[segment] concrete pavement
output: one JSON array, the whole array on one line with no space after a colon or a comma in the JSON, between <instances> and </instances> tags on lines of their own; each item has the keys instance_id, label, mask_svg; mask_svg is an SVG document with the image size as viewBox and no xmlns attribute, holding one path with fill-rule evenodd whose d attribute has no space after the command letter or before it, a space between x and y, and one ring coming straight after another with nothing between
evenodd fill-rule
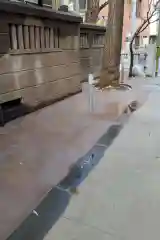
<instances>
[{"instance_id":1,"label":"concrete pavement","mask_svg":"<svg viewBox=\"0 0 160 240\"><path fill-rule=\"evenodd\" d=\"M88 106L88 98L86 86L84 86L84 92L79 94L29 115L25 116L7 124L4 128L0 128L0 208L0 239L5 240L32 212L51 189L55 187L68 173L71 165L87 153L97 141L107 130L110 126L119 122L119 118L127 104L131 101L136 99L139 92L137 89L129 92L108 91L95 93L96 99L95 111L90 114ZM54 195L58 202L57 192L57 188ZM36 238L28 236L27 240ZM24 240L24 236L19 238Z\"/></svg>"},{"instance_id":2,"label":"concrete pavement","mask_svg":"<svg viewBox=\"0 0 160 240\"><path fill-rule=\"evenodd\" d=\"M159 109L160 97L160 87L156 85L160 83L158 79L149 82L142 88L149 93L149 97L141 108L132 115L111 146L107 150L98 165L92 171L87 178L79 187L79 194L72 197L65 212L44 238L44 240L60 239L63 240L78 240L82 239L87 240L91 239L94 240L100 239L109 240L148 240L152 239L155 240L159 239L160 233L160 150L159 146L160 140L160 113Z\"/></svg>"}]
</instances>

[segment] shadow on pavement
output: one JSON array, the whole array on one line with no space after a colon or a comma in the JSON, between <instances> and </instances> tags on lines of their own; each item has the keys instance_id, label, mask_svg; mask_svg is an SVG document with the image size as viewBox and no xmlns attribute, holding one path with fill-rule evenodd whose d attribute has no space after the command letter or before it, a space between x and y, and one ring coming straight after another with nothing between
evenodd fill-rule
<instances>
[{"instance_id":1,"label":"shadow on pavement","mask_svg":"<svg viewBox=\"0 0 160 240\"><path fill-rule=\"evenodd\" d=\"M52 189L42 201L39 205L28 217L20 226L7 240L43 240L45 236L62 215L67 207L72 196L71 191L74 187L76 189L81 183L87 177L90 172L99 162L104 155L107 148L111 145L122 129L123 125L119 124L116 125L112 125L108 130L98 141L88 153L77 161L71 168L67 176L56 186Z\"/></svg>"},{"instance_id":2,"label":"shadow on pavement","mask_svg":"<svg viewBox=\"0 0 160 240\"><path fill-rule=\"evenodd\" d=\"M38 240L42 240L47 233L60 217L65 210L69 202L71 195L66 191L61 190L56 187L55 186L48 194L45 198L35 210L35 213L30 214L30 215L21 225L8 239L9 240Z\"/></svg>"}]
</instances>

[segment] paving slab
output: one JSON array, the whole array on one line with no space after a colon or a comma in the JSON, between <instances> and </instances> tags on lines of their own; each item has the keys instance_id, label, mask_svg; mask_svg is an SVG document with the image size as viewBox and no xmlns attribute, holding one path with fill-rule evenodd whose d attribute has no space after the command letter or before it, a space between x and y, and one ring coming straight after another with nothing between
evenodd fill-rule
<instances>
[{"instance_id":1,"label":"paving slab","mask_svg":"<svg viewBox=\"0 0 160 240\"><path fill-rule=\"evenodd\" d=\"M107 91L103 92L95 91L95 107L94 112L89 112L87 87L85 85L85 90L81 93L71 97L53 105L26 116L6 124L4 128L0 128L0 214L0 239L4 240L13 232L42 200L50 190L60 183L63 178L68 174L70 167L91 149L110 126L118 122L119 117L128 103L132 100L135 100L135 94L130 91L130 95L126 92Z\"/></svg>"},{"instance_id":2,"label":"paving slab","mask_svg":"<svg viewBox=\"0 0 160 240\"><path fill-rule=\"evenodd\" d=\"M61 218L59 222L57 223L55 228L53 228L45 238L45 240L55 239L59 239L64 240L69 239L82 240L80 239L89 240L95 240L99 239L104 240L118 240L116 237L109 233L105 232L103 232L100 230L87 225L83 225L78 222L70 220L71 219Z\"/></svg>"},{"instance_id":3,"label":"paving slab","mask_svg":"<svg viewBox=\"0 0 160 240\"><path fill-rule=\"evenodd\" d=\"M79 239L79 232L83 226L88 226L94 235L94 229L98 229L102 233L109 233L103 238L107 240L110 235L113 239L130 240L148 240L152 239L155 240L159 238L160 209L159 205L160 199L160 170L159 151L160 126L159 119L159 108L160 94L150 89L148 99L140 109L132 115L112 144L107 150L99 163L81 184L78 189L78 194L73 196L70 201L66 210L60 219L45 236L43 240L50 240L56 237L62 239L66 236L66 240ZM79 231L75 232L74 224L68 228L66 219L81 226L78 227ZM150 134L147 132L149 127ZM86 239L90 239L89 235ZM66 231L64 225L67 227Z\"/></svg>"}]
</instances>

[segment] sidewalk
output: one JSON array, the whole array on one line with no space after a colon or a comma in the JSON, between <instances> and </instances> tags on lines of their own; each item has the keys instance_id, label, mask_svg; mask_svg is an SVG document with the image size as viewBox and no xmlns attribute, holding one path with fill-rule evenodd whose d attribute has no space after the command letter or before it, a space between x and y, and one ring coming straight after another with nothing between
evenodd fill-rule
<instances>
[{"instance_id":1,"label":"sidewalk","mask_svg":"<svg viewBox=\"0 0 160 240\"><path fill-rule=\"evenodd\" d=\"M145 100L146 94L142 97L139 90L136 87L134 91L126 92L109 91L103 92L96 92L96 104L94 113L90 113L88 109L88 98L85 92L81 93L48 107L7 124L4 128L0 128L0 208L0 239L3 240L7 238L37 206L50 190L56 186L67 174L72 164L76 162L90 150L101 136L106 132L109 127L118 122L119 117L128 103L137 98L138 96ZM35 240L30 237L27 239Z\"/></svg>"},{"instance_id":2,"label":"sidewalk","mask_svg":"<svg viewBox=\"0 0 160 240\"><path fill-rule=\"evenodd\" d=\"M99 239L104 240L151 240L155 240L159 239L160 231L159 229L160 217L160 150L159 146L160 140L160 112L159 108L160 98L160 86L151 86L149 81L149 86L144 86L144 91L149 91L149 97L142 107L132 115L111 146L107 150L99 163L80 186L78 195L74 195L71 199L67 209L59 221L55 224L44 238L44 240L60 239L63 240L88 240L90 239L95 240ZM159 79L152 82L160 84Z\"/></svg>"}]
</instances>

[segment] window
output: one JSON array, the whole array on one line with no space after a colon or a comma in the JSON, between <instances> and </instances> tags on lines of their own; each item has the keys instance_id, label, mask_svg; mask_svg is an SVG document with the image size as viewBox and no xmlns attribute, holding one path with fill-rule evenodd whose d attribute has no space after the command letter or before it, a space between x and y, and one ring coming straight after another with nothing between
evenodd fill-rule
<instances>
[{"instance_id":1,"label":"window","mask_svg":"<svg viewBox=\"0 0 160 240\"><path fill-rule=\"evenodd\" d=\"M87 6L87 0L79 0L79 4L80 10L86 10Z\"/></svg>"},{"instance_id":2,"label":"window","mask_svg":"<svg viewBox=\"0 0 160 240\"><path fill-rule=\"evenodd\" d=\"M140 44L140 37L138 35L135 39L135 45L137 48Z\"/></svg>"},{"instance_id":3,"label":"window","mask_svg":"<svg viewBox=\"0 0 160 240\"><path fill-rule=\"evenodd\" d=\"M142 13L142 0L137 0L136 13L137 18L140 18Z\"/></svg>"},{"instance_id":4,"label":"window","mask_svg":"<svg viewBox=\"0 0 160 240\"><path fill-rule=\"evenodd\" d=\"M156 43L157 37L158 36L151 35L149 39L149 43L152 44Z\"/></svg>"}]
</instances>

